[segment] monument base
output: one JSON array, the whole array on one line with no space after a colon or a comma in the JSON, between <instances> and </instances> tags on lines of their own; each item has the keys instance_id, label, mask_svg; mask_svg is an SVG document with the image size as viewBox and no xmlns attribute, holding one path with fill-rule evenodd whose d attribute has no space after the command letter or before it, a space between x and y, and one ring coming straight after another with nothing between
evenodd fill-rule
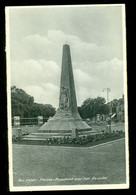
<instances>
[{"instance_id":1,"label":"monument base","mask_svg":"<svg viewBox=\"0 0 136 195\"><path fill-rule=\"evenodd\" d=\"M79 113L73 113L69 110L62 110L58 109L55 115L52 117L38 129L36 133L31 133L31 134L24 137L23 140L29 141L30 140L45 140L49 138L67 137L75 138L77 137L90 135L96 133L95 131L92 131L92 129L86 122L82 121L81 117L80 117Z\"/></svg>"},{"instance_id":2,"label":"monument base","mask_svg":"<svg viewBox=\"0 0 136 195\"><path fill-rule=\"evenodd\" d=\"M68 111L62 110L58 110L55 115L51 118L46 123L42 125L38 131L46 131L44 132L49 131L49 132L53 131L57 131L57 130L65 132L66 131L72 131L74 129L78 129L78 130L82 129L86 130L84 129L90 129L91 131L91 128L86 122L82 121L82 120L78 113L73 113L69 110L70 111L66 110Z\"/></svg>"},{"instance_id":3,"label":"monument base","mask_svg":"<svg viewBox=\"0 0 136 195\"><path fill-rule=\"evenodd\" d=\"M58 131L56 130L62 131L64 132L68 130L70 131L74 129L90 129L91 131L91 127L87 125L84 121L76 120L66 120L64 119L60 121L49 121L42 126L40 127L38 131L44 130L45 131Z\"/></svg>"}]
</instances>

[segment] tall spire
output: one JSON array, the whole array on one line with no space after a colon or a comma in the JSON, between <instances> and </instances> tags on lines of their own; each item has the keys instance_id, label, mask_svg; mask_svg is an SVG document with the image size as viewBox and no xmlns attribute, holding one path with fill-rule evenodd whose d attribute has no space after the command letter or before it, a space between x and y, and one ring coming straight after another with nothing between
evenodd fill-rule
<instances>
[{"instance_id":1,"label":"tall spire","mask_svg":"<svg viewBox=\"0 0 136 195\"><path fill-rule=\"evenodd\" d=\"M72 64L71 58L70 49L69 45L65 44L63 47L62 64L61 73L60 90L59 106L59 110L60 109L70 110L71 111L73 115L78 115L77 106L76 96L75 89L74 79L73 75ZM67 105L64 105L65 104Z\"/></svg>"},{"instance_id":2,"label":"tall spire","mask_svg":"<svg viewBox=\"0 0 136 195\"><path fill-rule=\"evenodd\" d=\"M47 123L46 123L38 130L51 131L65 131L74 129L78 128L79 129L90 129L90 125L89 127L84 121L83 122L78 112L77 105L75 89L73 73L72 66L72 62L70 52L70 46L66 44L64 45L63 45L62 64L61 70L60 89L59 103L59 107L54 117L50 118Z\"/></svg>"}]
</instances>

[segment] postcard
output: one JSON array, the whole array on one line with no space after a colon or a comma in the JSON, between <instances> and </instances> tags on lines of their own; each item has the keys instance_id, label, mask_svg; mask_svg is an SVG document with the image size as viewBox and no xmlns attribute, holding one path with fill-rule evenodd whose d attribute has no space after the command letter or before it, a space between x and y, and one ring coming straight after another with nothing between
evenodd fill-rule
<instances>
[{"instance_id":1,"label":"postcard","mask_svg":"<svg viewBox=\"0 0 136 195\"><path fill-rule=\"evenodd\" d=\"M129 188L129 165L128 130L127 75L126 37L125 4L95 4L92 5L28 6L16 6L6 7L6 43L7 77L8 127L9 169L9 187L10 191L38 191L104 189L125 189Z\"/></svg>"}]
</instances>

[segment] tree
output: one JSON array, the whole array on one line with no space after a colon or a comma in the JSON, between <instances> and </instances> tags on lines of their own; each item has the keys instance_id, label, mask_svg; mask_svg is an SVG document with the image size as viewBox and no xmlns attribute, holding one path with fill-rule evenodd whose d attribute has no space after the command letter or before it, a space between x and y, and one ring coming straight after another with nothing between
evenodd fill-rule
<instances>
[{"instance_id":1,"label":"tree","mask_svg":"<svg viewBox=\"0 0 136 195\"><path fill-rule=\"evenodd\" d=\"M48 104L43 104L45 105L42 104L34 103L31 107L30 109L31 117L43 116L45 118L49 118L50 116L54 116L55 112L55 109L52 105Z\"/></svg>"},{"instance_id":2,"label":"tree","mask_svg":"<svg viewBox=\"0 0 136 195\"><path fill-rule=\"evenodd\" d=\"M79 109L78 109L80 114L83 119L95 117L97 113L98 114L107 114L109 113L109 109L108 105L105 104L106 100L105 102L105 98L101 97L96 97L98 98L89 98L85 100Z\"/></svg>"},{"instance_id":3,"label":"tree","mask_svg":"<svg viewBox=\"0 0 136 195\"><path fill-rule=\"evenodd\" d=\"M20 89L15 86L12 86L11 89L11 101L12 117L16 116L25 117L33 117L42 116L46 118L47 118L54 115L55 113L55 109L52 105L48 104L42 105L44 104L39 104L34 102L34 98L26 93L24 90Z\"/></svg>"},{"instance_id":4,"label":"tree","mask_svg":"<svg viewBox=\"0 0 136 195\"><path fill-rule=\"evenodd\" d=\"M26 93L24 90L17 88L15 87L17 86L13 86L12 88L11 86L11 96L12 116L19 115L17 116L24 117L25 114L26 116L29 114L27 114L29 111L29 107L32 103L33 105L34 99L34 98Z\"/></svg>"}]
</instances>

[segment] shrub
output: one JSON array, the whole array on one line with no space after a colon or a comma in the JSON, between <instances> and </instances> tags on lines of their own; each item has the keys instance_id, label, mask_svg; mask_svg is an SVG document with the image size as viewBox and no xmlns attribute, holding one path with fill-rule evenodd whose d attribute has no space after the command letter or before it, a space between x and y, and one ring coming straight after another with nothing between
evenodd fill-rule
<instances>
[{"instance_id":1,"label":"shrub","mask_svg":"<svg viewBox=\"0 0 136 195\"><path fill-rule=\"evenodd\" d=\"M71 146L71 144L78 145L84 145L92 143L95 143L99 141L111 138L119 138L124 137L125 133L122 131L113 131L110 133L102 132L101 130L101 133L93 135L88 135L75 138L72 138L68 136L60 137L54 137L45 139L44 142L45 144L52 145L70 144ZM15 137L15 134L12 138L13 143L15 143L21 141L21 138L19 138Z\"/></svg>"}]
</instances>

